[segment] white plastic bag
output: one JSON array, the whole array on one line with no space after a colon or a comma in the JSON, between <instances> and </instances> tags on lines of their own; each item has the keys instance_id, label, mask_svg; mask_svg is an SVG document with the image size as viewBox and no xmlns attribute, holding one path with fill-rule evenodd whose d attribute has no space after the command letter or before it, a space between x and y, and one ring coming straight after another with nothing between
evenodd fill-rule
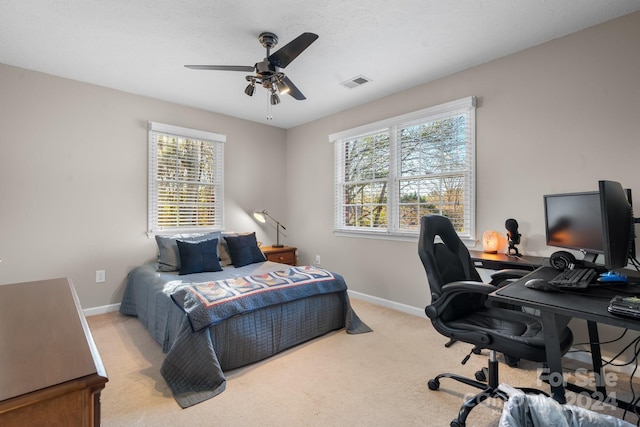
<instances>
[{"instance_id":1,"label":"white plastic bag","mask_svg":"<svg viewBox=\"0 0 640 427\"><path fill-rule=\"evenodd\" d=\"M561 405L552 398L542 395L529 395L520 394L511 396L504 406L499 426L504 427L634 427L633 424L609 415L600 414L587 409L571 405Z\"/></svg>"}]
</instances>

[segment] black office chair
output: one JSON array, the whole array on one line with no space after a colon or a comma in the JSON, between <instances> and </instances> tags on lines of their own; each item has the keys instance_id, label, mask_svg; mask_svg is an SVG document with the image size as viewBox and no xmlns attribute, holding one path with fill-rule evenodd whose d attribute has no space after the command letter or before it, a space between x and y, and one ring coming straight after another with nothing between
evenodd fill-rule
<instances>
[{"instance_id":1,"label":"black office chair","mask_svg":"<svg viewBox=\"0 0 640 427\"><path fill-rule=\"evenodd\" d=\"M450 378L479 389L480 393L464 402L456 419L451 422L451 427L464 427L469 411L489 397L497 397L507 401L508 395L498 388L498 363L495 352L504 353L516 358L539 362L546 362L545 348L541 322L538 317L515 309L490 307L485 306L487 295L497 289L495 285L483 283L470 258L469 252L457 234L450 220L444 216L429 215L422 217L418 251L427 275L431 292L432 303L424 309L435 329L444 336L474 345L475 350L490 349L487 383L449 373L443 373L430 380L427 384L431 390L438 390L441 378ZM571 330L566 328L560 333L562 355L570 348L573 338ZM496 274L493 281L507 280L514 272L516 276L523 273L506 271ZM524 392L543 393L538 390L521 388ZM439 235L441 243L435 240Z\"/></svg>"}]
</instances>

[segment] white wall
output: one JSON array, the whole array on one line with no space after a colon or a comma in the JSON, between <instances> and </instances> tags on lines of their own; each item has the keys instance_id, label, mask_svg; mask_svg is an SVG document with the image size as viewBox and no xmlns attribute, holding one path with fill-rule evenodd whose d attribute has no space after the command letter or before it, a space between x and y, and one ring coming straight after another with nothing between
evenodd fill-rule
<instances>
[{"instance_id":1,"label":"white wall","mask_svg":"<svg viewBox=\"0 0 640 427\"><path fill-rule=\"evenodd\" d=\"M503 230L506 218L518 219L524 242L518 247L525 254L547 256L554 250L545 246L542 196L548 193L597 190L598 179L617 180L640 196L640 56L636 54L640 37L640 13L635 13L388 97L287 131L288 206L289 228L292 241L300 248L301 262L309 263L319 253L325 266L344 275L351 290L422 309L429 301L428 283L417 253L417 243L337 237L332 234L333 214L333 148L328 141L329 134L368 123L472 95L478 96L477 121L477 235L488 229Z\"/></svg>"},{"instance_id":2,"label":"white wall","mask_svg":"<svg viewBox=\"0 0 640 427\"><path fill-rule=\"evenodd\" d=\"M227 135L225 150L225 224L227 229L238 231L257 231L259 240L269 243L274 239L274 230L258 224L248 216L253 210L266 208L285 221L285 130L125 93L0 64L0 259L0 285L57 277L70 277L73 281L84 309L120 303L126 275L133 267L156 257L156 241L147 237L147 120L204 130ZM106 270L106 283L95 284L95 270Z\"/></svg>"}]
</instances>

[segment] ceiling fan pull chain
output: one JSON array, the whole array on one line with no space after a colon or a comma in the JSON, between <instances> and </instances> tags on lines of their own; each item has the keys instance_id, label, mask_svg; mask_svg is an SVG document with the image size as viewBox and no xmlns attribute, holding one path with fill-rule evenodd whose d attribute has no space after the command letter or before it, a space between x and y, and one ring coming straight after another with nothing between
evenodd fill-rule
<instances>
[{"instance_id":1,"label":"ceiling fan pull chain","mask_svg":"<svg viewBox=\"0 0 640 427\"><path fill-rule=\"evenodd\" d=\"M272 106L270 100L270 96L268 93L266 98L267 104L267 114L266 118L269 122L269 120L273 120L272 111Z\"/></svg>"}]
</instances>

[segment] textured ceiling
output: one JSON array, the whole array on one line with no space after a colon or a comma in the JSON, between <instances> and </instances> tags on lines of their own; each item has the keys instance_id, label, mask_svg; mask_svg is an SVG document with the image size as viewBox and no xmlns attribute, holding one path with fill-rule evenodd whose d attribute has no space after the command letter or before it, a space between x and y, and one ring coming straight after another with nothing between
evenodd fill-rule
<instances>
[{"instance_id":1,"label":"textured ceiling","mask_svg":"<svg viewBox=\"0 0 640 427\"><path fill-rule=\"evenodd\" d=\"M273 0L3 0L0 9L0 62L11 65L281 127L288 128L367 102L577 31L640 9L640 0L327 0L320 2ZM188 70L183 64L251 65L262 60L266 52L256 38L263 31L275 32L281 41L272 53L305 31L316 33L320 38L283 71L308 98L302 102L282 95L282 103L271 108L272 120L268 120L267 91L259 86L252 98L244 94L246 72ZM341 83L359 75L367 76L372 81L353 89L344 88Z\"/></svg>"}]
</instances>

